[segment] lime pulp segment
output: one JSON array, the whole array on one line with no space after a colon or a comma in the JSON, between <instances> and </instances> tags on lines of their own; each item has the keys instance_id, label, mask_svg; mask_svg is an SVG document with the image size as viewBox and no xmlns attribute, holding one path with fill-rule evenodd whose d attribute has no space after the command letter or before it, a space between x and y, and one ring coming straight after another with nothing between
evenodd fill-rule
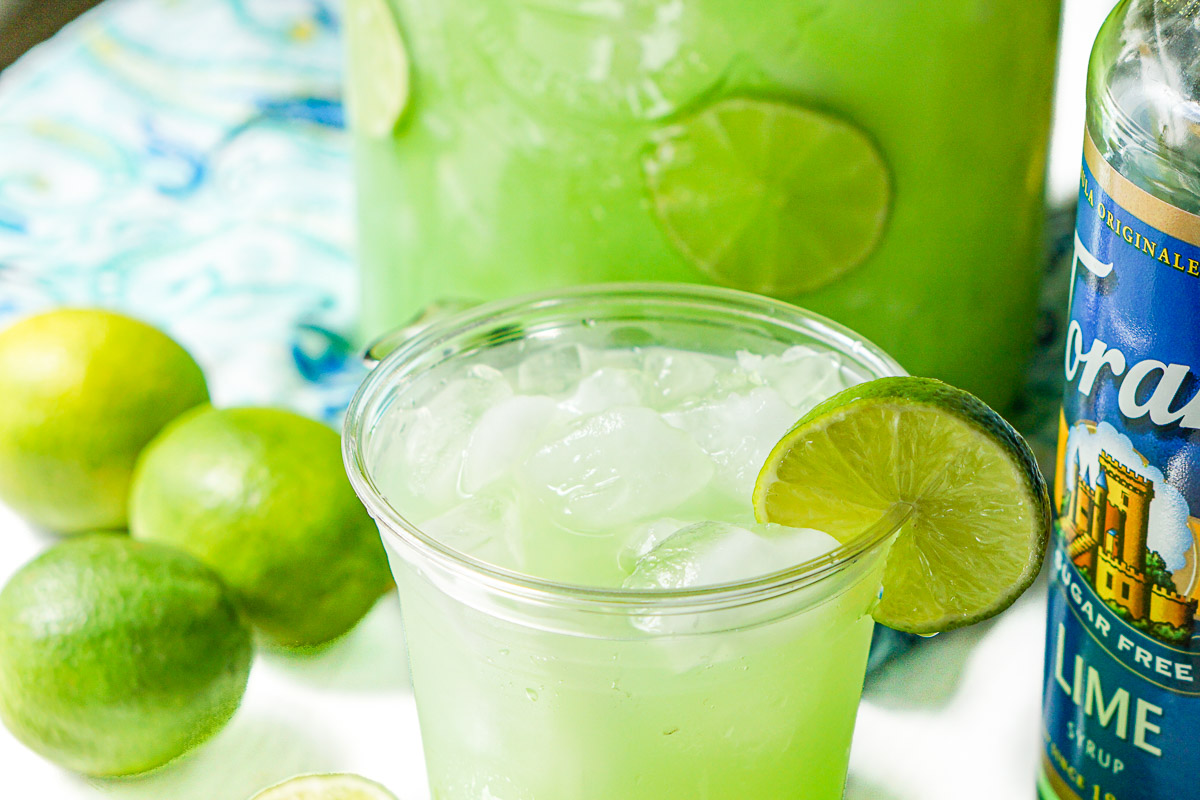
<instances>
[{"instance_id":1,"label":"lime pulp segment","mask_svg":"<svg viewBox=\"0 0 1200 800\"><path fill-rule=\"evenodd\" d=\"M889 170L882 155L867 134L846 120L793 103L737 98L713 104L665 131L643 155L643 173L659 222L672 241L701 271L720 284L760 293L788 295L823 287L864 262L878 246L890 212L891 190Z\"/></svg>"},{"instance_id":2,"label":"lime pulp segment","mask_svg":"<svg viewBox=\"0 0 1200 800\"><path fill-rule=\"evenodd\" d=\"M773 450L756 482L754 501L758 520L825 530L844 543L899 504L910 506L912 515L891 546L883 578L883 594L873 616L882 624L919 634L948 630L992 616L1007 607L1030 584L1040 568L1050 523L1050 507L1045 483L1027 444L998 414L970 394L928 378L885 378L850 388L822 403L802 418Z\"/></svg>"}]
</instances>

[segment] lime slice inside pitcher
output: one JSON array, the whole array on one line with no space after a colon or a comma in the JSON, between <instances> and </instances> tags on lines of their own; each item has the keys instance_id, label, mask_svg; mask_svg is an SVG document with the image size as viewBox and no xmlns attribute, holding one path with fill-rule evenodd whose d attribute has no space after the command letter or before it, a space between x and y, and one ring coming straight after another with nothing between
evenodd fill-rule
<instances>
[{"instance_id":1,"label":"lime slice inside pitcher","mask_svg":"<svg viewBox=\"0 0 1200 800\"><path fill-rule=\"evenodd\" d=\"M397 21L386 0L347 0L344 13L345 32L348 52L346 94L347 111L353 128L369 136L382 137L390 135L403 112L409 97L409 66L407 54Z\"/></svg>"},{"instance_id":2,"label":"lime slice inside pitcher","mask_svg":"<svg viewBox=\"0 0 1200 800\"><path fill-rule=\"evenodd\" d=\"M890 212L891 192L889 172L883 156L865 132L843 119L795 104L741 98L722 101L665 130L643 156L643 173L657 217L670 240L705 274L723 285L767 294L788 295L823 287L865 261L878 245Z\"/></svg>"},{"instance_id":3,"label":"lime slice inside pitcher","mask_svg":"<svg viewBox=\"0 0 1200 800\"><path fill-rule=\"evenodd\" d=\"M1027 443L994 411L972 395L929 378L883 378L853 387L828 399L803 417L775 447L759 475L753 497L758 520L823 530L845 540L900 505L911 512L889 552L875 618L890 627L917 633L945 631L987 618L1009 606L1034 579L1041 565L1051 517L1046 485Z\"/></svg>"}]
</instances>

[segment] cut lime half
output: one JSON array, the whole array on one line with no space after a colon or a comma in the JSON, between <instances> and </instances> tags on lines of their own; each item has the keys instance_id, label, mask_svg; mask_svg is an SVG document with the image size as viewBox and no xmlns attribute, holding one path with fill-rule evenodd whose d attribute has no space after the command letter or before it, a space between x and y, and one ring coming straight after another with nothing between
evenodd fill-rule
<instances>
[{"instance_id":1,"label":"cut lime half","mask_svg":"<svg viewBox=\"0 0 1200 800\"><path fill-rule=\"evenodd\" d=\"M397 21L386 0L347 0L344 13L347 56L346 104L352 127L359 132L374 137L385 137L391 134L404 110L409 96L409 66L407 54Z\"/></svg>"},{"instance_id":2,"label":"cut lime half","mask_svg":"<svg viewBox=\"0 0 1200 800\"><path fill-rule=\"evenodd\" d=\"M251 800L396 800L395 796L381 786L357 775L347 774L322 774L296 777L262 791L254 796Z\"/></svg>"},{"instance_id":3,"label":"cut lime half","mask_svg":"<svg viewBox=\"0 0 1200 800\"><path fill-rule=\"evenodd\" d=\"M874 614L877 622L915 634L945 631L990 617L1008 607L1033 580L1040 568L1052 517L1045 483L1027 443L998 414L971 394L928 378L884 378L855 386L824 401L801 419L774 448L758 477L753 496L758 520L824 530L845 542L900 505L912 512L890 548L883 576L883 593Z\"/></svg>"},{"instance_id":4,"label":"cut lime half","mask_svg":"<svg viewBox=\"0 0 1200 800\"><path fill-rule=\"evenodd\" d=\"M866 260L879 243L890 211L891 191L889 172L884 158L866 133L846 120L793 103L737 98L716 103L664 131L643 155L642 168L653 206L666 235L702 272L723 285L761 293L789 295L825 286Z\"/></svg>"}]
</instances>

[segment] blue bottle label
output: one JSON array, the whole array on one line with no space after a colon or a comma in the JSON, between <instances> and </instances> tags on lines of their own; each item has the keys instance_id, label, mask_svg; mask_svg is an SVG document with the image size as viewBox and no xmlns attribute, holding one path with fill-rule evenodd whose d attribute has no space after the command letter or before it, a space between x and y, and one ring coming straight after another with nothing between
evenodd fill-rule
<instances>
[{"instance_id":1,"label":"blue bottle label","mask_svg":"<svg viewBox=\"0 0 1200 800\"><path fill-rule=\"evenodd\" d=\"M1085 143L1079 196L1067 346L1063 365L1066 383L1060 428L1054 498L1057 509L1048 618L1044 692L1044 774L1062 800L1200 800L1200 636L1195 635L1200 582L1200 398L1200 218L1158 200L1129 182L1104 161L1089 138Z\"/></svg>"}]
</instances>

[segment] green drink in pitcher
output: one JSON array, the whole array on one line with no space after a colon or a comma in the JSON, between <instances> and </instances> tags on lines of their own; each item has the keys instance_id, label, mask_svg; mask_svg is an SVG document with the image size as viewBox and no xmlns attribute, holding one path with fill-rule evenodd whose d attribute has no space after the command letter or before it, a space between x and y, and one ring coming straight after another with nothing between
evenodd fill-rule
<instances>
[{"instance_id":1,"label":"green drink in pitcher","mask_svg":"<svg viewBox=\"0 0 1200 800\"><path fill-rule=\"evenodd\" d=\"M777 296L827 314L878 342L909 369L955 382L997 404L1008 401L1017 384L1032 333L1059 0L349 0L346 11L349 64L347 95L355 145L363 291L363 334L375 335L439 304L485 300L547 287L611 280L662 280L715 284Z\"/></svg>"}]
</instances>

